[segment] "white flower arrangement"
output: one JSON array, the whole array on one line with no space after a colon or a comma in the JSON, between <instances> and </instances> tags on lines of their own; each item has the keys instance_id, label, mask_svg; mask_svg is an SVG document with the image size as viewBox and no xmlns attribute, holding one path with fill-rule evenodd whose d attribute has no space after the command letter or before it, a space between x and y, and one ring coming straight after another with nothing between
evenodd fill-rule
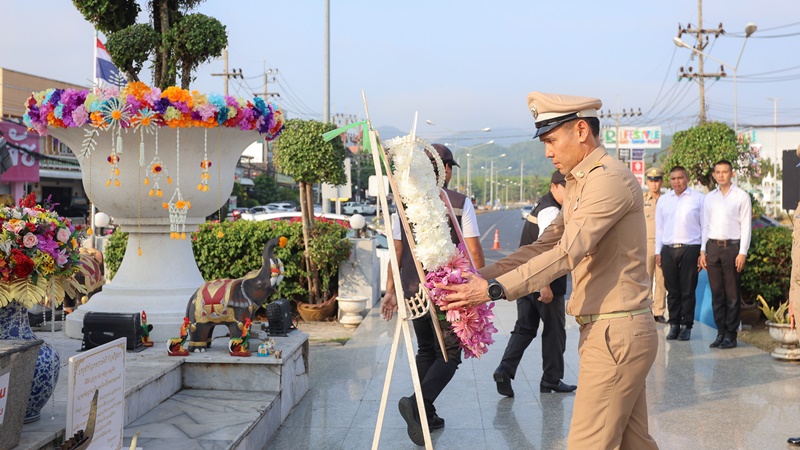
<instances>
[{"instance_id":1,"label":"white flower arrangement","mask_svg":"<svg viewBox=\"0 0 800 450\"><path fill-rule=\"evenodd\" d=\"M436 271L451 261L457 255L457 247L452 241L447 219L448 214L444 203L439 196L443 181L437 181L429 156L425 153L426 149L435 160L440 174L444 174L444 165L435 149L424 140L409 135L388 140L385 143L391 155L394 166L394 173L401 199L405 206L406 217L413 226L416 245L416 256L426 271Z\"/></svg>"}]
</instances>

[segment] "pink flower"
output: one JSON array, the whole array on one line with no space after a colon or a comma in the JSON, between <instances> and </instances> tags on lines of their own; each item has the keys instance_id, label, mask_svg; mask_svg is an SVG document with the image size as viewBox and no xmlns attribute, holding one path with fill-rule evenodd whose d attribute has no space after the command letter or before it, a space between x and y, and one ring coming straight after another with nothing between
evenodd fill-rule
<instances>
[{"instance_id":1,"label":"pink flower","mask_svg":"<svg viewBox=\"0 0 800 450\"><path fill-rule=\"evenodd\" d=\"M55 259L56 263L60 266L64 266L69 260L69 258L67 255L67 250L65 249L58 252Z\"/></svg>"},{"instance_id":2,"label":"pink flower","mask_svg":"<svg viewBox=\"0 0 800 450\"><path fill-rule=\"evenodd\" d=\"M64 228L59 228L56 234L56 238L59 242L64 243L66 243L69 238L71 233L66 229Z\"/></svg>"},{"instance_id":3,"label":"pink flower","mask_svg":"<svg viewBox=\"0 0 800 450\"><path fill-rule=\"evenodd\" d=\"M26 248L30 248L35 247L38 243L39 241L36 235L32 233L27 233L23 238L23 244Z\"/></svg>"}]
</instances>

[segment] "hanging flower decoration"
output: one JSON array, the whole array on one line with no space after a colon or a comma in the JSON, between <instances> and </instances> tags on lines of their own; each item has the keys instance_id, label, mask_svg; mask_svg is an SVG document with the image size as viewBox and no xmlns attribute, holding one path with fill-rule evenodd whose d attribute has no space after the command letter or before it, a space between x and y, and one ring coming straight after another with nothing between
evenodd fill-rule
<instances>
[{"instance_id":1,"label":"hanging flower decoration","mask_svg":"<svg viewBox=\"0 0 800 450\"><path fill-rule=\"evenodd\" d=\"M161 204L167 211L168 209L170 221L170 239L186 239L185 226L186 217L191 206L190 202L184 200L180 192L180 189L176 189L170 201Z\"/></svg>"},{"instance_id":2,"label":"hanging flower decoration","mask_svg":"<svg viewBox=\"0 0 800 450\"><path fill-rule=\"evenodd\" d=\"M276 139L283 128L284 119L282 110L258 97L251 100L217 94L207 95L173 86L162 91L156 87L150 87L141 82L131 82L120 89L114 86L94 92L89 90L53 89L33 93L26 103L26 112L22 118L27 127L43 136L48 134L47 127L66 128L90 127L86 134L96 138L97 131L115 127L124 131L144 123L175 128L202 127L209 128L221 126L246 130L256 130L268 140ZM79 155L84 157L93 150L95 145L90 138Z\"/></svg>"},{"instance_id":3,"label":"hanging flower decoration","mask_svg":"<svg viewBox=\"0 0 800 450\"><path fill-rule=\"evenodd\" d=\"M425 286L429 290L433 303L440 307L448 303L446 296L447 292L433 288L434 283L451 284L465 283L462 273L474 272L464 247L453 244L447 219L448 211L440 196L442 184L437 179L426 150L434 158L440 173L444 173L444 165L436 150L423 139L406 136L386 141L394 167L394 174L409 223L414 227L415 255L427 272ZM492 334L497 332L491 321L494 317L492 310L494 303L447 311L446 317L459 339L466 358L482 356L493 342Z\"/></svg>"},{"instance_id":4,"label":"hanging flower decoration","mask_svg":"<svg viewBox=\"0 0 800 450\"><path fill-rule=\"evenodd\" d=\"M120 158L116 152L112 152L107 158L108 163L112 166L109 180L106 182L106 186L109 186L113 183L116 187L120 187L120 182L118 178L120 173L118 165Z\"/></svg>"},{"instance_id":5,"label":"hanging flower decoration","mask_svg":"<svg viewBox=\"0 0 800 450\"><path fill-rule=\"evenodd\" d=\"M67 293L73 296L78 292L85 292L85 287L76 282L73 275L81 269L81 256L79 242L85 237L79 226L73 226L69 219L58 216L47 202L43 205L37 205L34 193L20 200L17 207L0 207L0 307L4 307L13 300L28 308L44 302L45 298L51 299L56 305L60 304Z\"/></svg>"},{"instance_id":6,"label":"hanging flower decoration","mask_svg":"<svg viewBox=\"0 0 800 450\"><path fill-rule=\"evenodd\" d=\"M201 178L200 182L197 187L198 190L202 192L207 192L209 189L208 183L210 178L209 169L213 163L208 159L207 146L207 128L204 133L204 154L203 159L200 164L201 170Z\"/></svg>"}]
</instances>

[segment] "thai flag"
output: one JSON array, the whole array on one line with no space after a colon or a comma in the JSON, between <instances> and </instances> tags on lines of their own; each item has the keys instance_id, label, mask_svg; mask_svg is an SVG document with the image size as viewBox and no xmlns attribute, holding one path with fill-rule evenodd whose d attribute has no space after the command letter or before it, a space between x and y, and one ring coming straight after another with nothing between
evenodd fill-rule
<instances>
[{"instance_id":1,"label":"thai flag","mask_svg":"<svg viewBox=\"0 0 800 450\"><path fill-rule=\"evenodd\" d=\"M99 38L96 38L95 54L96 58L95 77L95 82L99 85L103 85L104 83L115 84L113 81L120 78L120 72L114 64L112 63L111 58L104 45Z\"/></svg>"}]
</instances>

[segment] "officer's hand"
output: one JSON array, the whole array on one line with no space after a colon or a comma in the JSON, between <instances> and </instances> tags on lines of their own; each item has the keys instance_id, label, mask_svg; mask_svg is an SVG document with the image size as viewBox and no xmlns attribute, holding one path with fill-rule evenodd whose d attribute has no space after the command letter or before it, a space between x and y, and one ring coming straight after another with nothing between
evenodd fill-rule
<instances>
[{"instance_id":1,"label":"officer's hand","mask_svg":"<svg viewBox=\"0 0 800 450\"><path fill-rule=\"evenodd\" d=\"M457 309L463 307L467 308L485 303L490 300L487 289L488 287L488 281L476 274L469 272L464 275L466 282L461 284L453 285L446 285L438 283L433 284L435 287L449 292L446 297L449 303L441 308L445 310Z\"/></svg>"},{"instance_id":2,"label":"officer's hand","mask_svg":"<svg viewBox=\"0 0 800 450\"><path fill-rule=\"evenodd\" d=\"M661 267L661 256L662 255L658 254L656 255L655 256L655 262L658 267Z\"/></svg>"},{"instance_id":3,"label":"officer's hand","mask_svg":"<svg viewBox=\"0 0 800 450\"><path fill-rule=\"evenodd\" d=\"M381 309L381 313L382 317L386 320L391 320L393 316L394 312L398 311L397 300L394 291L387 291L384 296L382 302Z\"/></svg>"},{"instance_id":4,"label":"officer's hand","mask_svg":"<svg viewBox=\"0 0 800 450\"><path fill-rule=\"evenodd\" d=\"M553 293L550 287L546 286L540 290L540 294L539 301L543 303L544 304L549 304L553 299Z\"/></svg>"},{"instance_id":5,"label":"officer's hand","mask_svg":"<svg viewBox=\"0 0 800 450\"><path fill-rule=\"evenodd\" d=\"M701 253L698 260L698 272L701 270L707 270L707 257L705 253Z\"/></svg>"},{"instance_id":6,"label":"officer's hand","mask_svg":"<svg viewBox=\"0 0 800 450\"><path fill-rule=\"evenodd\" d=\"M746 260L746 255L740 254L738 254L735 260L735 265L737 272L742 272L744 268Z\"/></svg>"}]
</instances>

